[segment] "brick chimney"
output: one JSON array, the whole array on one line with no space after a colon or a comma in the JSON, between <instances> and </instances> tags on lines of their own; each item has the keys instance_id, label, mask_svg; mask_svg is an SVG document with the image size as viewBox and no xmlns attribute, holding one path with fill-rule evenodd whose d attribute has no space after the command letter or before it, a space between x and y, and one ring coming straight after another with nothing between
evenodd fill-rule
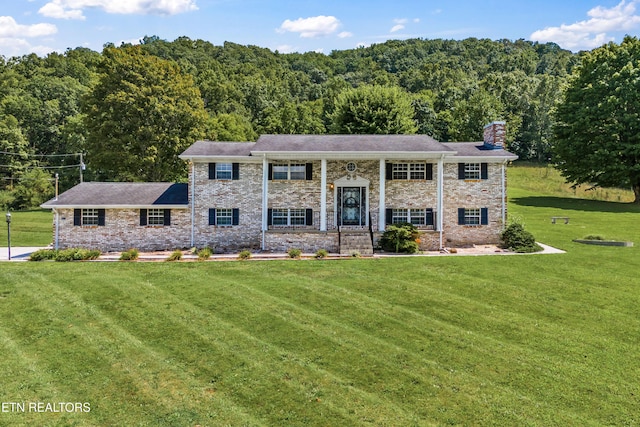
<instances>
[{"instance_id":1,"label":"brick chimney","mask_svg":"<svg viewBox=\"0 0 640 427\"><path fill-rule=\"evenodd\" d=\"M503 149L505 145L506 133L506 122L502 121L495 121L484 126L484 147L491 149Z\"/></svg>"}]
</instances>

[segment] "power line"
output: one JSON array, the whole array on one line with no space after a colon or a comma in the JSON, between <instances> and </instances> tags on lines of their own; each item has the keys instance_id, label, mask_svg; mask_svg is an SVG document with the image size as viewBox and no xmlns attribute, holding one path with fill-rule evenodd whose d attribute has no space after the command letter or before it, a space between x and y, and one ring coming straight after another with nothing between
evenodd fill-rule
<instances>
[{"instance_id":1,"label":"power line","mask_svg":"<svg viewBox=\"0 0 640 427\"><path fill-rule=\"evenodd\" d=\"M34 154L16 153L4 151L0 151L0 154L9 155L13 155L23 157L31 157L29 156L36 157L63 157L80 156L83 154L81 153L57 154Z\"/></svg>"}]
</instances>

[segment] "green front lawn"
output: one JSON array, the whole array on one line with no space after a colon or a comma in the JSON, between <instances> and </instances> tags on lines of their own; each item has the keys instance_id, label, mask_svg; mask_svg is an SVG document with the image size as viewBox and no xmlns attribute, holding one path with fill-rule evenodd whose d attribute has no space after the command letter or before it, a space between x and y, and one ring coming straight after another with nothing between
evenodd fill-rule
<instances>
[{"instance_id":1,"label":"green front lawn","mask_svg":"<svg viewBox=\"0 0 640 427\"><path fill-rule=\"evenodd\" d=\"M30 247L46 246L52 243L53 239L53 214L48 210L35 210L31 211L25 211L11 212L12 217L11 222L11 245ZM6 211L0 212L0 247L7 247L7 234Z\"/></svg>"},{"instance_id":2,"label":"green front lawn","mask_svg":"<svg viewBox=\"0 0 640 427\"><path fill-rule=\"evenodd\" d=\"M640 241L631 248L585 246L571 241L590 233L623 240L639 239L638 208L628 204L572 199L570 195L538 194L510 179L510 209L540 241L567 250L568 254L504 256L285 261L174 263L3 263L0 278L0 366L3 402L88 402L91 412L61 413L0 412L0 425L263 426L435 425L582 426L640 424L640 279ZM550 216L570 216L570 224L551 224Z\"/></svg>"}]
</instances>

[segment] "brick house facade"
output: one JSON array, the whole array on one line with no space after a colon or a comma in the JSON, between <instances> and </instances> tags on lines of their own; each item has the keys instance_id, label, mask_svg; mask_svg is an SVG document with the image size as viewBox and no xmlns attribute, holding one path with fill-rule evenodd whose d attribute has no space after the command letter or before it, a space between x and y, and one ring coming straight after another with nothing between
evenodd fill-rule
<instances>
[{"instance_id":1,"label":"brick house facade","mask_svg":"<svg viewBox=\"0 0 640 427\"><path fill-rule=\"evenodd\" d=\"M144 250L154 250L209 246L217 252L234 252L245 249L281 252L294 247L310 253L320 249L345 253L356 250L364 254L371 253L387 225L409 221L420 229L420 249L430 250L463 245L497 243L506 218L506 164L517 157L504 150L504 122L495 122L485 127L484 141L477 143L441 143L425 135L262 135L256 143L198 141L179 156L189 163L189 183L183 184L83 183L42 205L53 210L56 218L54 241L57 247L82 246L114 251L135 247Z\"/></svg>"}]
</instances>

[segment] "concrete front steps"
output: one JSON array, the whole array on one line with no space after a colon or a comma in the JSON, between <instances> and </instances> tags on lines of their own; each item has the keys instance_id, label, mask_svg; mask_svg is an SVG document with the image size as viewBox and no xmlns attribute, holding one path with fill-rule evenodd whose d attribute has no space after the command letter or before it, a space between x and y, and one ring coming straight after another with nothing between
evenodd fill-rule
<instances>
[{"instance_id":1,"label":"concrete front steps","mask_svg":"<svg viewBox=\"0 0 640 427\"><path fill-rule=\"evenodd\" d=\"M370 234L367 230L367 232L340 232L340 255L351 255L357 252L358 253L363 256L373 256L373 247Z\"/></svg>"}]
</instances>

